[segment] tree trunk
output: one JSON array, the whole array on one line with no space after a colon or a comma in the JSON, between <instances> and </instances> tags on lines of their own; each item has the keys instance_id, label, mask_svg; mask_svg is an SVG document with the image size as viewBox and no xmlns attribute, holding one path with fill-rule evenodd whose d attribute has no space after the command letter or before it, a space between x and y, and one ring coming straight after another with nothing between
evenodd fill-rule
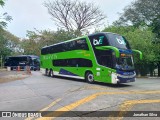
<instances>
[{"instance_id":1,"label":"tree trunk","mask_svg":"<svg viewBox=\"0 0 160 120\"><path fill-rule=\"evenodd\" d=\"M153 70L150 70L150 76L153 77Z\"/></svg>"},{"instance_id":2,"label":"tree trunk","mask_svg":"<svg viewBox=\"0 0 160 120\"><path fill-rule=\"evenodd\" d=\"M154 68L153 64L149 64L149 72L151 77L153 77L153 74Z\"/></svg>"},{"instance_id":3,"label":"tree trunk","mask_svg":"<svg viewBox=\"0 0 160 120\"><path fill-rule=\"evenodd\" d=\"M146 64L135 64L136 72L140 74L142 76L146 76L148 71L148 65ZM137 75L138 75L138 74L137 73Z\"/></svg>"}]
</instances>

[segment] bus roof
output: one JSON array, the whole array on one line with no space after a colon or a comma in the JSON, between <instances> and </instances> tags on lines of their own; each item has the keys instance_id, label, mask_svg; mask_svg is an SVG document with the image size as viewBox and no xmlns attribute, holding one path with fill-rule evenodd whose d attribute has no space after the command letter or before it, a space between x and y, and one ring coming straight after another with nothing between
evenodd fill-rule
<instances>
[{"instance_id":1,"label":"bus roof","mask_svg":"<svg viewBox=\"0 0 160 120\"><path fill-rule=\"evenodd\" d=\"M69 40L68 40L61 42L57 43L47 46L41 47L43 48L41 49L46 48L56 45L68 42L80 39L87 37L87 35L80 37Z\"/></svg>"},{"instance_id":2,"label":"bus roof","mask_svg":"<svg viewBox=\"0 0 160 120\"><path fill-rule=\"evenodd\" d=\"M16 56L8 56L8 58L15 57L33 57L31 58L35 57L33 58L39 58L39 56L33 55L18 55Z\"/></svg>"},{"instance_id":3,"label":"bus roof","mask_svg":"<svg viewBox=\"0 0 160 120\"><path fill-rule=\"evenodd\" d=\"M90 35L85 35L81 37L76 38L69 40L68 40L61 42L57 43L47 46L41 47L43 48L41 49L46 48L56 45L68 42L72 41L83 38L88 37L95 35L102 34L110 33L119 35L120 34L109 32L97 32L99 33L88 34Z\"/></svg>"},{"instance_id":4,"label":"bus roof","mask_svg":"<svg viewBox=\"0 0 160 120\"><path fill-rule=\"evenodd\" d=\"M118 35L120 34L109 32L97 32L99 33L94 33L87 36L89 37L94 35L103 34L109 33Z\"/></svg>"}]
</instances>

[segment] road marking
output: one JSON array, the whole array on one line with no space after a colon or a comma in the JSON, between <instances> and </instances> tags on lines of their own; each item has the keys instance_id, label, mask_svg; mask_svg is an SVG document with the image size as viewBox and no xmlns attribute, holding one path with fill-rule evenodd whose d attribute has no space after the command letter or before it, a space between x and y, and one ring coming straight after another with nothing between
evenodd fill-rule
<instances>
[{"instance_id":1,"label":"road marking","mask_svg":"<svg viewBox=\"0 0 160 120\"><path fill-rule=\"evenodd\" d=\"M85 86L75 89L71 89L67 92L71 93L69 92L75 92L85 90L94 90L92 89L97 90L103 90L101 91L108 90L117 90L114 88L108 88L96 86L87 86L89 85Z\"/></svg>"},{"instance_id":2,"label":"road marking","mask_svg":"<svg viewBox=\"0 0 160 120\"><path fill-rule=\"evenodd\" d=\"M122 120L124 115L128 112L126 111L129 111L134 105L139 104L144 104L148 103L146 104L151 103L160 103L160 99L156 100L132 100L124 101L121 105L118 111L120 111L118 114L119 117L115 119L118 120ZM115 116L114 118L112 115L109 117L112 117L107 120L114 120ZM125 111L127 112L124 112Z\"/></svg>"},{"instance_id":3,"label":"road marking","mask_svg":"<svg viewBox=\"0 0 160 120\"><path fill-rule=\"evenodd\" d=\"M39 111L43 111L42 112L47 110L51 107L53 106L61 100L61 98L59 98L57 99L50 104L44 108ZM25 120L31 120L35 117L28 117L30 118L26 118Z\"/></svg>"},{"instance_id":4,"label":"road marking","mask_svg":"<svg viewBox=\"0 0 160 120\"><path fill-rule=\"evenodd\" d=\"M63 114L66 113L66 112L71 110L83 104L92 100L96 98L98 94L94 94L92 95L91 95L82 99L68 105L63 107L56 110L54 111L62 111L60 112L54 112L50 114L46 115L49 116L55 116L53 117L47 117L36 119L37 120L50 120Z\"/></svg>"},{"instance_id":5,"label":"road marking","mask_svg":"<svg viewBox=\"0 0 160 120\"><path fill-rule=\"evenodd\" d=\"M87 86L83 88L85 89L89 89L102 90L117 90L114 88L108 88L96 86Z\"/></svg>"},{"instance_id":6,"label":"road marking","mask_svg":"<svg viewBox=\"0 0 160 120\"><path fill-rule=\"evenodd\" d=\"M50 118L46 117L37 119L38 120L50 120L56 117L60 116L65 113L79 106L92 100L98 97L99 96L103 95L107 95L122 94L159 94L160 92L160 91L132 91L128 92L101 92L90 95L86 97L75 102L65 106L54 111L62 111L60 112L54 112L50 114L46 115L49 116L55 116L53 117L48 117Z\"/></svg>"},{"instance_id":7,"label":"road marking","mask_svg":"<svg viewBox=\"0 0 160 120\"><path fill-rule=\"evenodd\" d=\"M53 106L62 99L60 98L58 99L57 99L50 104L46 107L40 110L41 111L45 111L49 109L49 108Z\"/></svg>"}]
</instances>

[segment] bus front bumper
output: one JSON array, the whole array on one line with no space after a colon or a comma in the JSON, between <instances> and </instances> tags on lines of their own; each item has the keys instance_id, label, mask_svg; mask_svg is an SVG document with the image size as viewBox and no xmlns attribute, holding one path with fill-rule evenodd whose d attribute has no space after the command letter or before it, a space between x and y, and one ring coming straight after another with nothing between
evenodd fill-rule
<instances>
[{"instance_id":1,"label":"bus front bumper","mask_svg":"<svg viewBox=\"0 0 160 120\"><path fill-rule=\"evenodd\" d=\"M115 73L112 73L112 84L123 83L135 82L136 78L136 74L130 75L128 76Z\"/></svg>"},{"instance_id":2,"label":"bus front bumper","mask_svg":"<svg viewBox=\"0 0 160 120\"><path fill-rule=\"evenodd\" d=\"M135 82L136 78L135 77L133 78L125 78L117 77L118 80L117 83L124 83Z\"/></svg>"}]
</instances>

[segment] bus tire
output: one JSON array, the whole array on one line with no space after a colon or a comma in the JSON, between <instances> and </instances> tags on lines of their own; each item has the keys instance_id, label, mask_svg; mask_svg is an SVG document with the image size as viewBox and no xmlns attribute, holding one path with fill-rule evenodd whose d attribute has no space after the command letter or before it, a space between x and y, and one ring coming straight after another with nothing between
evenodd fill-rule
<instances>
[{"instance_id":1,"label":"bus tire","mask_svg":"<svg viewBox=\"0 0 160 120\"><path fill-rule=\"evenodd\" d=\"M53 77L53 70L51 69L49 73L49 76L52 77Z\"/></svg>"},{"instance_id":2,"label":"bus tire","mask_svg":"<svg viewBox=\"0 0 160 120\"><path fill-rule=\"evenodd\" d=\"M93 72L87 72L85 75L85 80L89 83L94 83L94 77L92 73Z\"/></svg>"},{"instance_id":3,"label":"bus tire","mask_svg":"<svg viewBox=\"0 0 160 120\"><path fill-rule=\"evenodd\" d=\"M48 76L48 69L46 69L45 72L45 76Z\"/></svg>"}]
</instances>

